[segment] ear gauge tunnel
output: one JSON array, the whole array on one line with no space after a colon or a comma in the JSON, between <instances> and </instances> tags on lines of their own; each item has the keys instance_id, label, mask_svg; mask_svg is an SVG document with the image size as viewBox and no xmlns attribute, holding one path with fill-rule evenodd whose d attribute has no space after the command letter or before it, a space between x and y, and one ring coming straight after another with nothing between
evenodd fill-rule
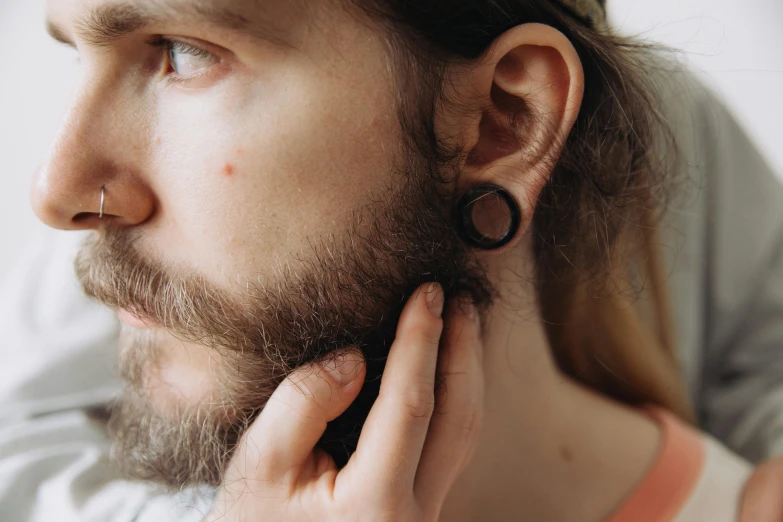
<instances>
[{"instance_id":1,"label":"ear gauge tunnel","mask_svg":"<svg viewBox=\"0 0 783 522\"><path fill-rule=\"evenodd\" d=\"M457 206L457 222L460 233L465 241L473 247L484 250L496 250L505 246L515 238L521 228L521 209L513 196L505 188L492 184L482 184L468 191L460 200Z\"/></svg>"}]
</instances>

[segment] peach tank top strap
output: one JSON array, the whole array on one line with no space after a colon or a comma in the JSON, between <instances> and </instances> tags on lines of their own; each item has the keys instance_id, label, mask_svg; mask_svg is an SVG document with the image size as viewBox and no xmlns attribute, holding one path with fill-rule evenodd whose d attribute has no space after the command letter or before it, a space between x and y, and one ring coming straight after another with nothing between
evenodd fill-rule
<instances>
[{"instance_id":1,"label":"peach tank top strap","mask_svg":"<svg viewBox=\"0 0 783 522\"><path fill-rule=\"evenodd\" d=\"M648 475L620 509L607 522L671 522L676 519L691 495L698 482L705 463L705 449L703 441L697 433L675 419L673 415L659 408L647 407L643 411L652 417L660 424L662 433L659 454Z\"/></svg>"}]
</instances>

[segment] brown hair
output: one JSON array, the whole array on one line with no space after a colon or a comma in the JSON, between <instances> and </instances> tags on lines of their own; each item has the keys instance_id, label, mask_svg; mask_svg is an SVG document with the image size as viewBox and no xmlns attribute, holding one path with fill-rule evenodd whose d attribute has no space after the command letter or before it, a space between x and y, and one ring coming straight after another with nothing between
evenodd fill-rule
<instances>
[{"instance_id":1,"label":"brown hair","mask_svg":"<svg viewBox=\"0 0 783 522\"><path fill-rule=\"evenodd\" d=\"M570 39L581 59L585 75L585 93L581 111L560 158L538 200L532 224L538 298L555 359L562 371L592 388L628 404L650 403L665 407L689 422L693 416L677 360L663 264L658 251L657 224L675 184L674 165L676 146L660 110L662 103L648 72L661 64L657 52L663 49L606 31L595 31L552 0L353 0L356 7L384 26L389 37L390 54L400 82L399 95L400 118L414 149L447 165L461 153L445 146L434 131L435 108L442 100L443 80L448 65L479 59L503 32L522 23L538 22L555 27ZM649 294L654 312L652 324L642 320L636 303L644 288ZM523 126L525 110L514 116Z\"/></svg>"}]
</instances>

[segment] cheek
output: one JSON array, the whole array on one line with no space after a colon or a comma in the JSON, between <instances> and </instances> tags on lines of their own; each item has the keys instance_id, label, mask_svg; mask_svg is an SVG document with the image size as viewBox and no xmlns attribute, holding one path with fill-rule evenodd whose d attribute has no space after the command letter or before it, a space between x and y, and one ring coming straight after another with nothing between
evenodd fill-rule
<instances>
[{"instance_id":1,"label":"cheek","mask_svg":"<svg viewBox=\"0 0 783 522\"><path fill-rule=\"evenodd\" d=\"M195 268L213 283L240 285L270 269L269 265L307 247L311 239L343 232L355 210L381 196L388 183L396 127L393 115L378 112L379 102L368 99L365 106L303 81L298 89L282 89L244 102L227 102L218 98L204 99L197 103L190 100L167 107L168 114L160 119L159 132L161 138L156 191L159 195L162 218L159 242L174 259L196 264Z\"/></svg>"}]
</instances>

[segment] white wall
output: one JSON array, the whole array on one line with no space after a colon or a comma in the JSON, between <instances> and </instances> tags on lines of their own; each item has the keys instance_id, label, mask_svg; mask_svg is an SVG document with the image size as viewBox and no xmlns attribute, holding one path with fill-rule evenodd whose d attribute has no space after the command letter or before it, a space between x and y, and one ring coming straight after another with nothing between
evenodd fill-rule
<instances>
[{"instance_id":1,"label":"white wall","mask_svg":"<svg viewBox=\"0 0 783 522\"><path fill-rule=\"evenodd\" d=\"M608 0L612 19L623 32L634 33L684 49L691 64L709 74L709 80L724 96L779 171L783 173L783 102L780 98L783 85L783 0ZM0 283L29 236L39 227L28 206L28 188L32 174L43 156L64 111L78 71L75 52L49 40L43 29L43 0L0 0Z\"/></svg>"},{"instance_id":2,"label":"white wall","mask_svg":"<svg viewBox=\"0 0 783 522\"><path fill-rule=\"evenodd\" d=\"M59 121L67 106L70 92L75 84L78 70L77 54L47 38L44 27L43 0L0 0L0 284L10 266L15 262L27 239L40 225L30 209L28 196L31 177L50 143Z\"/></svg>"},{"instance_id":3,"label":"white wall","mask_svg":"<svg viewBox=\"0 0 783 522\"><path fill-rule=\"evenodd\" d=\"M688 61L721 95L779 172L783 174L783 27L783 0L608 0L611 21L625 33L635 34L682 49Z\"/></svg>"}]
</instances>

